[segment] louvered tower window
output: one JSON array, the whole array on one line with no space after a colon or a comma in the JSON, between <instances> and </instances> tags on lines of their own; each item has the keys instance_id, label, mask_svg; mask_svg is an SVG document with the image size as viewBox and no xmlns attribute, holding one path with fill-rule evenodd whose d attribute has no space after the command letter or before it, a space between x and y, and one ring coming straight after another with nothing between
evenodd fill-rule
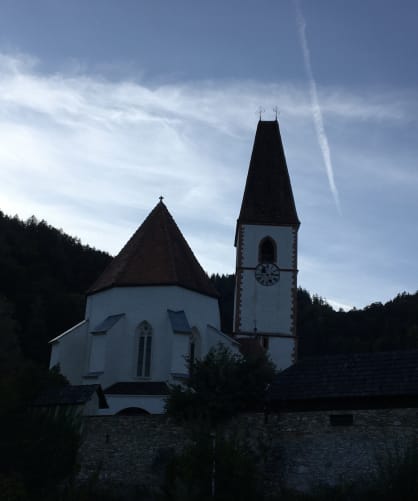
<instances>
[{"instance_id":1,"label":"louvered tower window","mask_svg":"<svg viewBox=\"0 0 418 501\"><path fill-rule=\"evenodd\" d=\"M138 327L138 347L137 370L137 377L150 377L151 360L152 346L152 338L153 330L151 325L147 321L143 321Z\"/></svg>"},{"instance_id":2,"label":"louvered tower window","mask_svg":"<svg viewBox=\"0 0 418 501\"><path fill-rule=\"evenodd\" d=\"M276 263L277 259L277 251L275 243L271 237L266 237L260 242L259 247L259 263Z\"/></svg>"}]
</instances>

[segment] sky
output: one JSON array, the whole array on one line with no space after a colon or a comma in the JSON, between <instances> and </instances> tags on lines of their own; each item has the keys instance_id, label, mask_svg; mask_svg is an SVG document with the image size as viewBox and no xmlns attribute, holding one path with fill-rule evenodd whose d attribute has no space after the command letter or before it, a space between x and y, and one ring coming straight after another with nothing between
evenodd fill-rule
<instances>
[{"instance_id":1,"label":"sky","mask_svg":"<svg viewBox=\"0 0 418 501\"><path fill-rule=\"evenodd\" d=\"M115 255L158 202L160 194L204 269L209 273L234 273L235 263L234 236L260 108L265 109L261 119L274 120L276 107L299 219L298 285L328 300L335 308L361 308L374 302L385 302L404 291L414 293L418 288L418 58L418 4L413 0L211 0L70 0L0 0L0 211L25 219L34 215L91 246Z\"/></svg>"}]
</instances>

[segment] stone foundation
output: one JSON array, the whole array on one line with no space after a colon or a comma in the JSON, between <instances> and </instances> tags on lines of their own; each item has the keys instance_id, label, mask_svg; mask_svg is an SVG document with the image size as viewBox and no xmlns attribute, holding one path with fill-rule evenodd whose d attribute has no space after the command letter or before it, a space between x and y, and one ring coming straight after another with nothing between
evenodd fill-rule
<instances>
[{"instance_id":1,"label":"stone foundation","mask_svg":"<svg viewBox=\"0 0 418 501\"><path fill-rule=\"evenodd\" d=\"M405 447L417 445L418 431L418 417L416 409L379 409L373 410L295 412L270 415L266 421L263 414L242 415L231 422L229 428L233 433L238 432L249 439L267 483L271 489L283 485L299 490L308 490L312 485L323 484L332 485L372 477L379 461L385 461L390 453L401 454ZM80 451L80 479L84 480L96 474L100 481L124 485L149 485L160 481L164 465L167 459L191 440L189 429L175 425L165 416L117 416L84 418L83 441Z\"/></svg>"}]
</instances>

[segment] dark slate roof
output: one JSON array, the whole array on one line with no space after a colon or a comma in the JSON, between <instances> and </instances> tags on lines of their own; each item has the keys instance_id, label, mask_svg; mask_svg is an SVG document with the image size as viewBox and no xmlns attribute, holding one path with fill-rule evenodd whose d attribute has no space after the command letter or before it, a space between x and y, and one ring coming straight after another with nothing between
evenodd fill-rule
<instances>
[{"instance_id":1,"label":"dark slate roof","mask_svg":"<svg viewBox=\"0 0 418 501\"><path fill-rule=\"evenodd\" d=\"M124 315L125 314L120 314L116 315L113 315L109 316L104 320L97 325L91 332L94 333L102 333L106 332L112 328Z\"/></svg>"},{"instance_id":2,"label":"dark slate roof","mask_svg":"<svg viewBox=\"0 0 418 501\"><path fill-rule=\"evenodd\" d=\"M114 384L106 389L105 392L106 395L168 395L168 385L164 382L155 382L145 381L143 382L119 382Z\"/></svg>"},{"instance_id":3,"label":"dark slate roof","mask_svg":"<svg viewBox=\"0 0 418 501\"><path fill-rule=\"evenodd\" d=\"M167 310L173 332L178 333L182 333L191 334L191 329L189 323L184 311L177 311Z\"/></svg>"},{"instance_id":4,"label":"dark slate roof","mask_svg":"<svg viewBox=\"0 0 418 501\"><path fill-rule=\"evenodd\" d=\"M41 407L47 407L61 405L81 405L87 403L92 397L94 393L97 393L99 398L99 408L108 408L106 400L100 385L95 384L93 385L68 385L57 388L51 388L43 392L35 401L33 405Z\"/></svg>"},{"instance_id":5,"label":"dark slate roof","mask_svg":"<svg viewBox=\"0 0 418 501\"><path fill-rule=\"evenodd\" d=\"M366 353L346 354L303 359L279 374L270 387L267 398L271 401L279 401L329 399L411 396L418 395L418 349L409 351L401 351Z\"/></svg>"},{"instance_id":6,"label":"dark slate roof","mask_svg":"<svg viewBox=\"0 0 418 501\"><path fill-rule=\"evenodd\" d=\"M218 293L209 278L201 267L164 203L160 201L116 257L112 260L105 270L88 291L88 295L112 287L128 286L177 285L202 293L209 296L218 297Z\"/></svg>"},{"instance_id":7,"label":"dark slate roof","mask_svg":"<svg viewBox=\"0 0 418 501\"><path fill-rule=\"evenodd\" d=\"M241 209L237 223L288 225L299 225L299 220L297 214L278 123L276 119L275 121L259 121L257 128Z\"/></svg>"}]
</instances>

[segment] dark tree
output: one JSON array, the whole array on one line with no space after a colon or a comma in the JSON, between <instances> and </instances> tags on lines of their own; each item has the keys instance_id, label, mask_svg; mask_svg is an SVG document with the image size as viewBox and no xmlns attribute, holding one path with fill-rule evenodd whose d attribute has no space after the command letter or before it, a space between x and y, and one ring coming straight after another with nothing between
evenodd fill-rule
<instances>
[{"instance_id":1,"label":"dark tree","mask_svg":"<svg viewBox=\"0 0 418 501\"><path fill-rule=\"evenodd\" d=\"M263 409L264 395L266 387L273 379L275 372L274 365L265 354L260 353L258 356L246 357L233 353L221 344L217 348L213 349L201 360L196 360L190 369L190 376L185 386L176 385L171 388L166 407L168 414L180 420L194 420L200 422L206 422L211 426L215 426L242 411Z\"/></svg>"},{"instance_id":2,"label":"dark tree","mask_svg":"<svg viewBox=\"0 0 418 501\"><path fill-rule=\"evenodd\" d=\"M44 221L38 221L34 216L24 222L16 218L9 218L0 211L0 294L13 310L14 319L16 323L15 332L18 338L20 350L25 357L47 365L49 357L48 341L81 320L84 315L85 292L111 259L109 255L86 246L81 245L79 241L50 226Z\"/></svg>"},{"instance_id":3,"label":"dark tree","mask_svg":"<svg viewBox=\"0 0 418 501\"><path fill-rule=\"evenodd\" d=\"M211 280L218 291L220 295L219 301L221 321L221 328L223 332L230 334L233 330L233 315L234 303L235 281L235 274L225 275L221 275L215 274L211 276Z\"/></svg>"}]
</instances>

